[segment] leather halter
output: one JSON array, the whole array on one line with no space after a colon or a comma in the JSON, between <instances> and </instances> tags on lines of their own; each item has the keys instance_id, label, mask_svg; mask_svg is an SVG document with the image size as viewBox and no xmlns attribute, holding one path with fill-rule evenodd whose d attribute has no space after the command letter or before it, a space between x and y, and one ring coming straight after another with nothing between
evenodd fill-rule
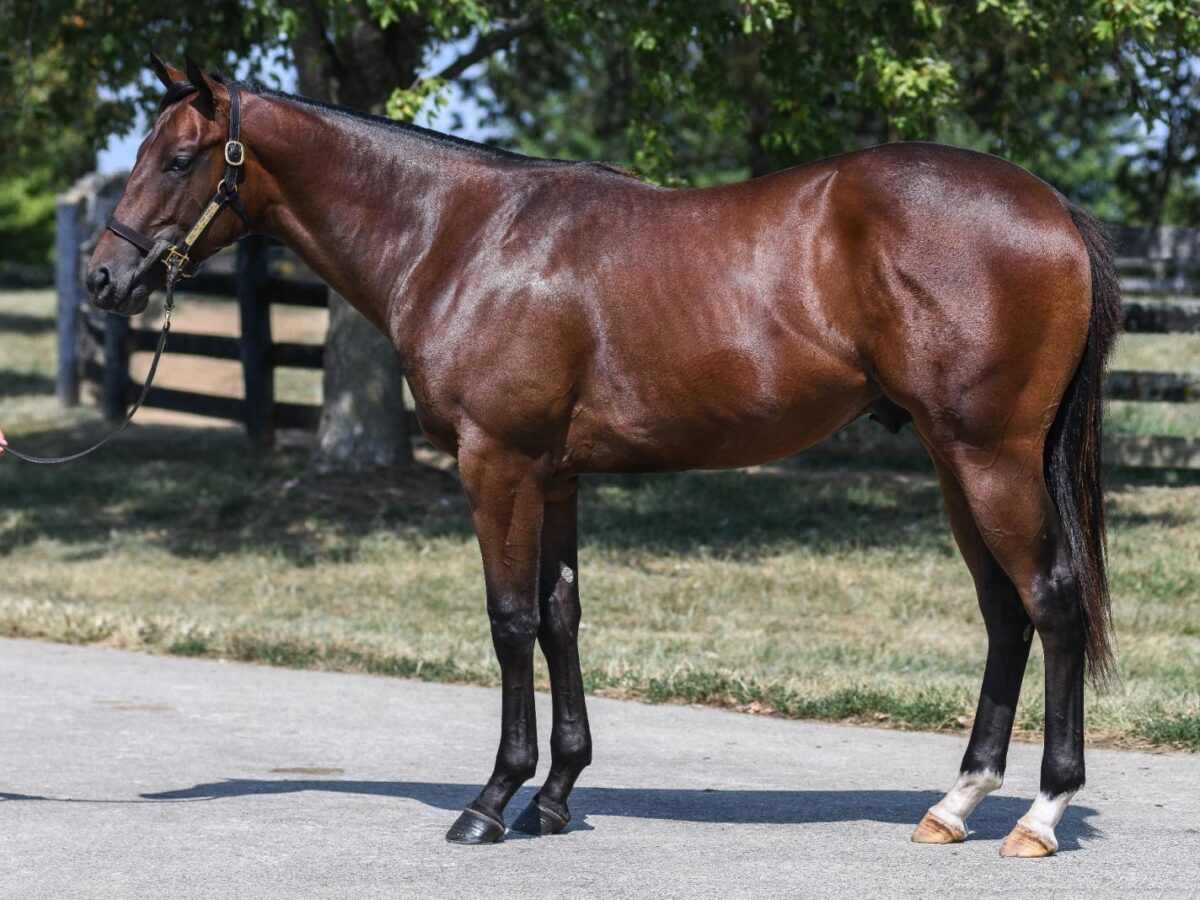
<instances>
[{"instance_id":1,"label":"leather halter","mask_svg":"<svg viewBox=\"0 0 1200 900\"><path fill-rule=\"evenodd\" d=\"M190 261L190 252L220 212L228 205L241 218L249 231L251 227L250 218L238 194L238 184L245 160L245 149L240 140L240 98L238 85L230 81L228 87L230 102L230 114L228 136L224 147L225 171L211 200L180 242L161 248L164 242L150 237L117 220L115 216L110 216L106 223L106 228L135 246L146 256L158 252L168 271L168 284L181 277L192 277L200 267Z\"/></svg>"},{"instance_id":2,"label":"leather halter","mask_svg":"<svg viewBox=\"0 0 1200 900\"><path fill-rule=\"evenodd\" d=\"M189 253L224 206L230 206L250 230L251 222L237 191L238 182L245 159L245 151L240 139L240 99L238 86L230 82L230 121L227 141L224 148L225 172L212 199L182 240L175 244L151 238L111 217L106 221L106 228L136 246L146 257L157 253L167 269L163 324L147 377L137 398L117 427L98 442L85 450L65 456L41 457L21 452L7 444L0 445L0 456L8 455L27 462L42 465L55 465L72 462L91 454L120 434L131 421L149 395L159 362L166 347L174 304L174 285L182 277L190 277L198 271L199 265L191 263Z\"/></svg>"}]
</instances>

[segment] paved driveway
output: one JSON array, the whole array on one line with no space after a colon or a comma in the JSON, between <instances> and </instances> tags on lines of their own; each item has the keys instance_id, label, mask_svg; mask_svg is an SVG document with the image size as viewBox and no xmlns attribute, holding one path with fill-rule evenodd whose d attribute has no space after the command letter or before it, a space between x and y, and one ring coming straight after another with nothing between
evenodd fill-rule
<instances>
[{"instance_id":1,"label":"paved driveway","mask_svg":"<svg viewBox=\"0 0 1200 900\"><path fill-rule=\"evenodd\" d=\"M1035 791L1040 748L1014 746L1008 784L973 816L971 840L950 848L909 844L911 827L952 780L964 743L960 738L757 718L718 711L591 699L596 761L571 800L576 820L566 834L543 838L512 837L497 845L473 848L447 845L441 836L491 767L498 722L498 697L494 690L422 684L376 677L295 671L0 639L0 897L407 897L420 898L904 896L1200 897L1200 755L1090 752L1089 783L1058 830L1064 852L1049 860L1000 860L998 845ZM543 748L549 731L549 703L541 697ZM532 787L516 797L510 819L532 795Z\"/></svg>"}]
</instances>

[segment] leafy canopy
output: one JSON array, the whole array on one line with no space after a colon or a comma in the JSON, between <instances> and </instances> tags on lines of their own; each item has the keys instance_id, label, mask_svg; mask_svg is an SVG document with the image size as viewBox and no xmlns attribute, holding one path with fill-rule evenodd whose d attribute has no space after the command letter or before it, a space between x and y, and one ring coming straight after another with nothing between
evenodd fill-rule
<instances>
[{"instance_id":1,"label":"leafy canopy","mask_svg":"<svg viewBox=\"0 0 1200 900\"><path fill-rule=\"evenodd\" d=\"M548 153L589 153L626 161L648 177L667 182L698 182L765 170L891 138L949 137L1062 171L1116 185L1129 215L1161 214L1141 191L1166 194L1197 171L1198 113L1196 50L1200 45L1200 0L584 0L210 0L185 6L163 0L3 0L0 4L0 179L39 167L58 185L83 172L107 137L133 128L138 108L152 109L160 90L144 67L149 48L176 62L188 53L212 67L254 76L270 61L290 61L299 35L312 28L332 48L347 34L373 30L412 57L413 78L393 76L382 105L395 117L412 118L423 107L444 103L453 83L474 91L509 142ZM333 54L331 67L355 65L354 59ZM477 62L487 62L483 75L467 78Z\"/></svg>"}]
</instances>

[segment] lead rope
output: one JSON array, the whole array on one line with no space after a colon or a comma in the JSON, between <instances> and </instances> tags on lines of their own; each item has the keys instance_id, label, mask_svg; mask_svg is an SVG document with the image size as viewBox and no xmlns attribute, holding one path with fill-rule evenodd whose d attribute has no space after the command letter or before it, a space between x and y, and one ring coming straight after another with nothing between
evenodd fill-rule
<instances>
[{"instance_id":1,"label":"lead rope","mask_svg":"<svg viewBox=\"0 0 1200 900\"><path fill-rule=\"evenodd\" d=\"M162 355L166 347L174 305L173 294L174 286L180 275L178 262L174 262L169 265L165 289L164 316L163 324L148 374L139 396L124 418L114 430L97 443L86 449L68 456L56 457L37 457L20 452L9 445L3 446L1 455L10 455L25 462L42 465L57 465L72 462L91 454L117 437L129 424L143 404L149 393Z\"/></svg>"}]
</instances>

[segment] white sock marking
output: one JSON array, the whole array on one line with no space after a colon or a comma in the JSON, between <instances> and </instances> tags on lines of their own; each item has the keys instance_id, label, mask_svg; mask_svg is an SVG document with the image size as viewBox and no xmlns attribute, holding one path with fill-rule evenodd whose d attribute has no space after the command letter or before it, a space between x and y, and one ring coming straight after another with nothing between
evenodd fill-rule
<instances>
[{"instance_id":1,"label":"white sock marking","mask_svg":"<svg viewBox=\"0 0 1200 900\"><path fill-rule=\"evenodd\" d=\"M957 832L965 836L966 832L965 821L987 794L999 788L1003 781L1002 776L993 771L985 770L981 772L969 773L961 773L950 790L942 800L929 810L932 815Z\"/></svg>"},{"instance_id":2,"label":"white sock marking","mask_svg":"<svg viewBox=\"0 0 1200 900\"><path fill-rule=\"evenodd\" d=\"M1027 828L1041 839L1053 850L1058 850L1058 845L1055 834L1055 828L1061 819L1075 792L1071 791L1053 797L1044 793L1039 793L1028 812L1019 820L1019 824Z\"/></svg>"}]
</instances>

